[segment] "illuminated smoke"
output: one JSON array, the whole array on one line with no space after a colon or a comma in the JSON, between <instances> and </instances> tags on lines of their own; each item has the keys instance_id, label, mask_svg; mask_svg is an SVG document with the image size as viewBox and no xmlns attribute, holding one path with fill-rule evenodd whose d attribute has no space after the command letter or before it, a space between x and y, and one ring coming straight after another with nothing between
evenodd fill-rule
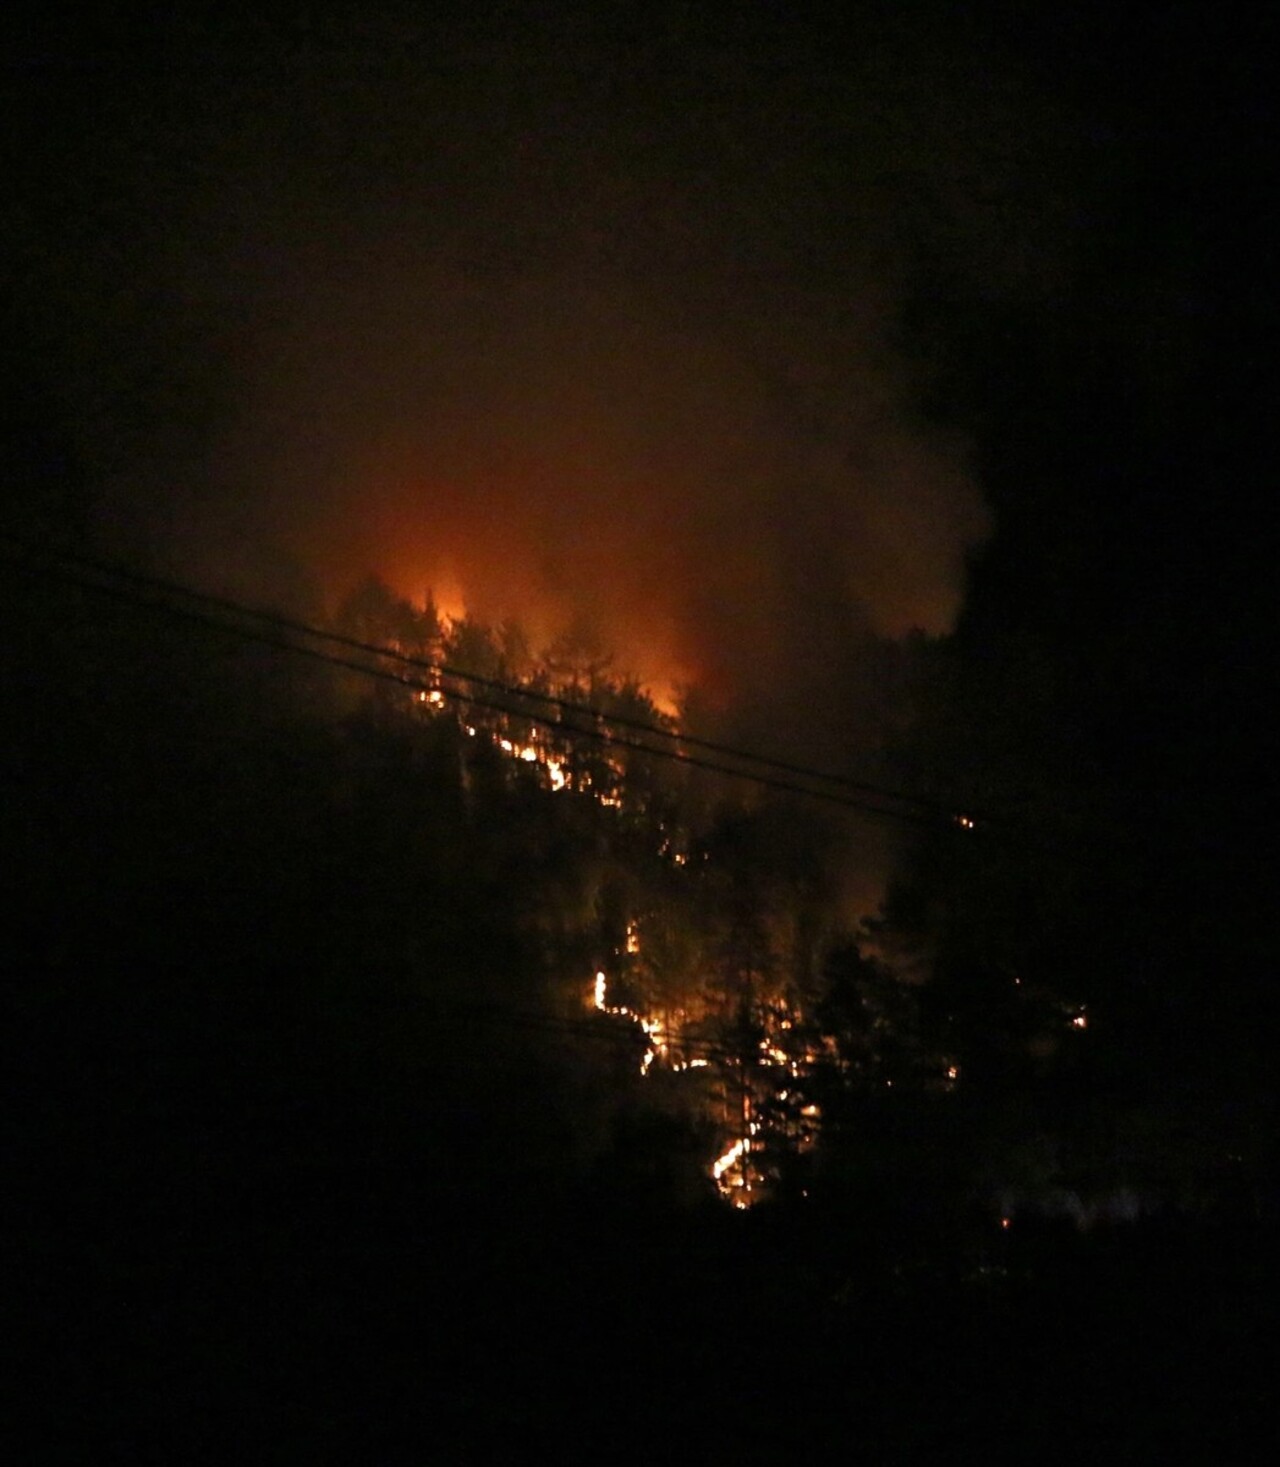
<instances>
[{"instance_id":1,"label":"illuminated smoke","mask_svg":"<svg viewBox=\"0 0 1280 1467\"><path fill-rule=\"evenodd\" d=\"M658 31L620 49L607 30L430 37L416 48L372 17L353 52L307 51L273 70L255 50L231 86L166 132L197 151L156 251L178 325L225 374L226 413L202 451L197 487L173 491L172 458L151 470L168 478L159 515L176 548L226 586L270 542L317 581L331 606L370 569L415 599L431 592L442 611L525 621L536 649L571 627L594 638L663 698L686 681L739 732L743 708L784 748L810 738L787 711L819 697L844 720L819 753L856 743L865 721L848 672L869 637L948 629L963 598L965 553L987 533L987 517L958 445L927 431L914 408L918 385L894 342L911 234L901 220L937 213L949 247L998 277L1002 260L961 205L968 170L991 167L1000 120L985 119L957 64L938 75L892 47L916 44L870 33L829 76L820 37L706 34L670 50ZM971 121L961 140L951 128L947 97Z\"/></svg>"},{"instance_id":2,"label":"illuminated smoke","mask_svg":"<svg viewBox=\"0 0 1280 1467\"><path fill-rule=\"evenodd\" d=\"M793 692L808 677L830 673L859 638L948 628L961 598L963 555L985 526L979 499L952 456L911 431L905 409L864 366L834 381L781 393L777 378L815 370L810 357L824 349L793 319L764 332L723 315L679 325L664 306L620 280L586 289L566 278L471 288L437 278L428 262L412 280L385 270L371 245L368 265L386 293L355 312L301 280L291 336L256 385L258 470L295 547L335 593L372 567L414 600L431 593L441 610L523 620L539 646L572 626L583 629L664 697L682 682L697 682L716 704ZM842 344L873 356L878 344L870 338Z\"/></svg>"}]
</instances>

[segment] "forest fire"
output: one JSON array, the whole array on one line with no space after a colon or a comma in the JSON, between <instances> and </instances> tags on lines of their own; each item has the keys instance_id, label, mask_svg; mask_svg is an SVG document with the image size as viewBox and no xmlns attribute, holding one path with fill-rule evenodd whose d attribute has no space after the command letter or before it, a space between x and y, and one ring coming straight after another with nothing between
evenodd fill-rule
<instances>
[{"instance_id":1,"label":"forest fire","mask_svg":"<svg viewBox=\"0 0 1280 1467\"><path fill-rule=\"evenodd\" d=\"M790 1123L760 1119L795 1098L789 1089L770 1086L767 1072L780 1069L787 1075L800 1078L819 1056L812 1048L796 1057L764 1039L755 1057L736 1057L720 1051L684 1058L681 1036L666 1023L643 1015L630 1006L609 1002L607 974L601 969L595 974L592 1002L597 1012L624 1019L638 1026L648 1040L640 1062L640 1076L648 1076L658 1063L674 1074L717 1068L725 1070L723 1111L735 1137L711 1163L708 1172L722 1197L742 1209L767 1195L767 1174L753 1159L753 1148L767 1140L805 1152L816 1143L821 1120L821 1108L815 1103L799 1104ZM628 925L628 953L639 953L638 945L632 945L632 927ZM782 1024L791 1029L794 1021L783 1019Z\"/></svg>"},{"instance_id":2,"label":"forest fire","mask_svg":"<svg viewBox=\"0 0 1280 1467\"><path fill-rule=\"evenodd\" d=\"M738 1207L753 1206L803 1174L824 1122L822 1085L894 1087L880 1055L891 1022L867 993L831 1032L818 1017L829 980L824 971L840 931L838 910L817 873L810 832L793 804L770 804L691 777L676 719L661 712L645 688L612 675L597 642L563 639L536 657L520 627L443 617L430 601L416 607L372 580L349 601L339 625L371 650L386 648L394 678L405 677L411 723L445 736L451 726L463 737L448 757L476 814L506 821L509 799L518 797L532 840L528 879L540 890L534 905L558 931L573 911L578 935L552 962L552 983L581 984L568 976L583 945L601 954L586 994L587 1008L616 1022L619 1042L631 1031L637 1043L625 1066L652 1101L706 1147L705 1175L723 1199ZM564 829L563 851L584 884L561 889L547 859L542 826ZM959 1082L955 1060L935 1057L920 1068L947 1089ZM894 985L887 975L855 958L850 981ZM405 659L426 669L426 687L403 672ZM535 789L554 800L540 812L528 800Z\"/></svg>"},{"instance_id":3,"label":"forest fire","mask_svg":"<svg viewBox=\"0 0 1280 1467\"><path fill-rule=\"evenodd\" d=\"M656 711L667 717L678 716L683 689L703 680L693 654L682 646L669 619L647 615L635 591L624 605L613 605L597 596L589 613L566 602L555 590L513 569L512 559L495 566L486 561L471 565L467 592L451 569L423 575L419 564L432 564L425 552L419 560L407 559L379 544L371 553L372 560L387 569L388 583L398 595L411 599L422 597L445 628L485 625L501 628L517 625L541 647L580 645L601 665L624 666L642 684ZM537 562L532 548L519 549L521 559ZM331 579L342 578L331 570Z\"/></svg>"},{"instance_id":4,"label":"forest fire","mask_svg":"<svg viewBox=\"0 0 1280 1467\"><path fill-rule=\"evenodd\" d=\"M734 1459L1026 1460L1103 1445L1136 1462L1176 1445L1246 1462L1274 1429L1267 1296L1279 1208L1266 682L1274 575L1258 449L1274 401L1264 154L1277 7L1251 4L1009 5L399 4L203 7L23 7L6 31L5 390L3 884L8 1180L3 1245L15 1279L20 1429L89 1465L128 1440L131 1458L440 1459L617 1459L641 1444Z\"/></svg>"}]
</instances>

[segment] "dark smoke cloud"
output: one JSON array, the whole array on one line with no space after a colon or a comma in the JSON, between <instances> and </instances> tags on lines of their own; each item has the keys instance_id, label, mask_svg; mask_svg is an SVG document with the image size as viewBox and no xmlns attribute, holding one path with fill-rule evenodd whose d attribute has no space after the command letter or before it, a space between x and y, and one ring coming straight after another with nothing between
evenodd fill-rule
<instances>
[{"instance_id":1,"label":"dark smoke cloud","mask_svg":"<svg viewBox=\"0 0 1280 1467\"><path fill-rule=\"evenodd\" d=\"M796 630L827 644L863 624L884 634L946 629L960 601L963 554L985 528L981 503L952 456L912 429L902 405L847 341L851 363L831 370L835 380L806 383L803 375L824 370L798 317L766 328L710 312L683 322L623 279L577 280L567 268L540 279L477 285L444 277L429 257L396 280L372 244L361 253L379 291L352 304L308 279L280 339L259 368L246 461L293 524L281 527L337 581L372 564L409 592L462 590L468 603L487 615L524 611L551 621L586 612L650 674L668 660L727 691L745 691L798 655Z\"/></svg>"}]
</instances>

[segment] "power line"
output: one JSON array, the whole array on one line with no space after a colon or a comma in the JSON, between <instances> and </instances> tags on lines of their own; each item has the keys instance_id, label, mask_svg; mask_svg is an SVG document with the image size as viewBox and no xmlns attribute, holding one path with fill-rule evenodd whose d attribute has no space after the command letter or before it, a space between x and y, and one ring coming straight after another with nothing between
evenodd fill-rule
<instances>
[{"instance_id":1,"label":"power line","mask_svg":"<svg viewBox=\"0 0 1280 1467\"><path fill-rule=\"evenodd\" d=\"M706 1066L714 1083L720 1083L727 1068L736 1068L745 1080L747 1070L790 1072L793 1080L801 1077L792 1067L814 1063L807 1055L790 1056L790 1063L777 1062L761 1048L765 1034L752 1028L743 1032L741 1045L722 1038L656 1033L637 1014L610 1007L577 1017L495 1003L437 1000L427 1007L444 1009L455 1028L469 1019L578 1040L607 1043L620 1051L645 1049L665 1070L677 1074ZM259 628L236 625L196 609L141 594L138 589L105 583L56 565L14 562L23 573L47 577L139 608L284 652L288 652L405 687L430 688L424 682L290 641ZM729 768L673 749L654 748L640 742L595 730L566 728L549 717L525 713L526 718L555 728L569 738L589 738L775 788L828 800L860 811L903 820L922 819L905 811L894 811L765 776ZM449 690L432 689L466 704L510 713L506 705ZM158 582L144 588L165 595L185 589ZM220 609L256 617L254 610L226 602ZM775 1034L774 1043L786 1043Z\"/></svg>"},{"instance_id":2,"label":"power line","mask_svg":"<svg viewBox=\"0 0 1280 1467\"><path fill-rule=\"evenodd\" d=\"M950 818L954 805L768 756L649 721L606 710L595 705L472 672L291 618L116 564L107 563L70 550L36 545L0 530L1 537L31 553L76 564L92 572L193 601L307 637L339 645L441 677L448 677L500 694L606 722L612 726L663 739L793 776L912 806ZM981 812L969 812L976 819Z\"/></svg>"},{"instance_id":3,"label":"power line","mask_svg":"<svg viewBox=\"0 0 1280 1467\"><path fill-rule=\"evenodd\" d=\"M743 770L673 749L658 748L602 730L567 726L550 716L512 708L507 705L350 660L317 649L290 642L255 629L231 625L191 609L156 601L147 601L122 588L106 586L56 569L41 571L70 584L191 623L222 631L240 638L424 693L438 692L441 696L473 707L509 715L515 713L526 720L554 730L569 741L587 740L607 746L625 749L781 791L807 796L843 808L915 824L933 824L922 815L882 807L827 791L812 789L797 783Z\"/></svg>"},{"instance_id":4,"label":"power line","mask_svg":"<svg viewBox=\"0 0 1280 1467\"><path fill-rule=\"evenodd\" d=\"M118 600L229 633L243 639L472 706L520 718L552 729L569 740L582 739L679 763L783 792L808 796L839 807L909 823L935 825L940 818L954 822L950 807L700 738L583 703L476 674L314 626L176 583L96 560L76 552L35 545L2 530L0 538L28 554L40 557L42 563L10 562L27 573L44 574ZM429 674L429 681L359 662L193 610L153 596L174 596L290 633L337 645ZM440 679L458 680L521 702L532 702L595 720L597 727L577 727L557 718L444 686ZM681 747L658 747L600 726L612 725L796 776L786 780L691 754ZM916 806L917 810L898 809L795 782L797 778L862 792L878 798ZM146 599L119 586L85 578L86 574L123 582L154 594ZM66 562L83 572L77 575L56 562Z\"/></svg>"}]
</instances>

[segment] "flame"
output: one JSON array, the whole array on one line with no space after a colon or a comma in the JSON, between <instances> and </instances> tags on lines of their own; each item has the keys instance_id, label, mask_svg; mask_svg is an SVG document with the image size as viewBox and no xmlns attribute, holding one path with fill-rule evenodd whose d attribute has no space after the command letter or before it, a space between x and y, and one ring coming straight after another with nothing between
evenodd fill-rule
<instances>
[{"instance_id":1,"label":"flame","mask_svg":"<svg viewBox=\"0 0 1280 1467\"><path fill-rule=\"evenodd\" d=\"M576 612L555 590L512 568L515 561L503 557L501 564L460 567L456 562L437 560L429 554L415 554L407 542L396 551L382 550L373 557L380 574L396 593L419 605L430 599L442 621L455 627L471 616L496 626L511 616L521 624L534 647L549 646L576 626ZM616 608L602 628L602 639L616 651L618 669L638 682L659 712L669 717L679 716L681 690L699 681L698 672L682 647L674 625L654 616L638 594L635 607Z\"/></svg>"},{"instance_id":2,"label":"flame","mask_svg":"<svg viewBox=\"0 0 1280 1467\"><path fill-rule=\"evenodd\" d=\"M647 1075L654 1061L660 1057L666 1059L668 1052L668 1044L664 1025L660 1021L643 1016L624 1005L610 1005L607 995L607 975L601 970L596 973L594 983L594 1006L598 1011L627 1019L638 1025L649 1041L641 1061L641 1075Z\"/></svg>"},{"instance_id":3,"label":"flame","mask_svg":"<svg viewBox=\"0 0 1280 1467\"><path fill-rule=\"evenodd\" d=\"M713 1179L719 1184L727 1172L739 1162L747 1153L750 1141L746 1138L739 1138L733 1142L725 1152L713 1163L712 1170Z\"/></svg>"},{"instance_id":4,"label":"flame","mask_svg":"<svg viewBox=\"0 0 1280 1467\"><path fill-rule=\"evenodd\" d=\"M722 1196L740 1208L748 1207L763 1194L758 1183L767 1184L767 1175L751 1162L752 1138L761 1134L764 1123L750 1115L754 1082L748 1079L749 1072L773 1070L799 1079L821 1056L811 1043L795 1049L794 1042L802 1015L778 1001L765 1012L766 1031L743 1070L742 1133L710 1164L710 1174ZM682 1010L656 1016L610 1000L608 972L597 968L591 986L591 1003L596 1011L634 1024L646 1040L640 1063L640 1076L647 1077L659 1063L671 1073L713 1068L727 1059L681 1056L680 1032L688 1017ZM570 784L562 761L551 754L546 733L529 736L529 742L519 742L506 731L493 731L463 722L461 726L470 738L485 737L510 760L541 769L551 790L563 790ZM816 1104L805 1104L781 1122L784 1142L803 1151L815 1145L822 1113ZM605 806L621 806L622 797L594 782L586 772L577 781L580 790ZM628 919L619 956L636 957L642 952L639 919ZM664 836L659 853L681 866L688 859L683 852L672 850L670 836ZM440 692L418 692L417 701L439 709L446 701ZM610 771L620 782L625 773L621 766L609 760ZM790 1033L793 1053L782 1047L781 1035ZM774 1097L785 1102L792 1092L782 1088ZM953 1064L947 1078L954 1080L959 1071ZM780 1125L776 1119L768 1121L770 1129Z\"/></svg>"}]
</instances>

